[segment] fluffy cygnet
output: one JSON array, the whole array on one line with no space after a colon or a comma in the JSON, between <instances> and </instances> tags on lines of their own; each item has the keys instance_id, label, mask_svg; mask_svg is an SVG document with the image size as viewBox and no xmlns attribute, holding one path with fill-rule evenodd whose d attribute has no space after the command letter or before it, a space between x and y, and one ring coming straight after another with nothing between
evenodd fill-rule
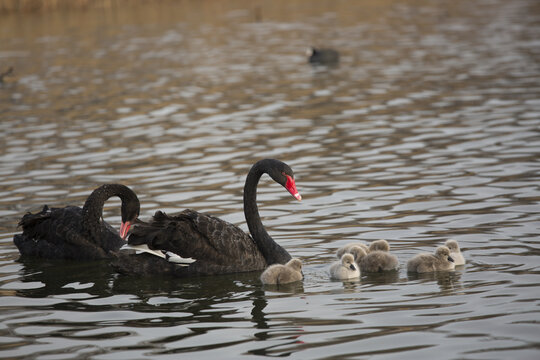
<instances>
[{"instance_id":1,"label":"fluffy cygnet","mask_svg":"<svg viewBox=\"0 0 540 360\"><path fill-rule=\"evenodd\" d=\"M353 246L351 247L350 247L347 253L352 254L356 263L358 264L360 260L366 256L367 256L368 252L367 247Z\"/></svg>"},{"instance_id":2,"label":"fluffy cygnet","mask_svg":"<svg viewBox=\"0 0 540 360\"><path fill-rule=\"evenodd\" d=\"M343 254L348 253L352 253L351 250L354 247L358 247L364 250L365 253L369 252L368 247L366 244L359 242L355 242L347 244L339 249L338 250L336 254L339 260L340 259L342 258ZM355 260L357 260L356 256L355 255Z\"/></svg>"},{"instance_id":3,"label":"fluffy cygnet","mask_svg":"<svg viewBox=\"0 0 540 360\"><path fill-rule=\"evenodd\" d=\"M389 252L375 250L377 251L372 251L365 256L360 259L358 263L362 272L377 272L397 270L399 267L399 263L397 257Z\"/></svg>"},{"instance_id":4,"label":"fluffy cygnet","mask_svg":"<svg viewBox=\"0 0 540 360\"><path fill-rule=\"evenodd\" d=\"M369 251L383 251L387 252L390 250L390 246L388 242L386 240L382 239L381 240L377 240L370 243L369 247Z\"/></svg>"},{"instance_id":5,"label":"fluffy cygnet","mask_svg":"<svg viewBox=\"0 0 540 360\"><path fill-rule=\"evenodd\" d=\"M454 270L455 266L454 261L450 255L450 250L445 246L440 246L436 249L435 254L431 254L425 253L419 254L410 259L407 264L407 268L408 272L416 272L421 273L439 271L445 271Z\"/></svg>"},{"instance_id":6,"label":"fluffy cygnet","mask_svg":"<svg viewBox=\"0 0 540 360\"><path fill-rule=\"evenodd\" d=\"M445 242L445 246L449 248L450 252L450 256L454 259L454 263L456 266L463 265L465 264L465 260L463 255L460 250L459 243L455 240L450 239Z\"/></svg>"},{"instance_id":7,"label":"fluffy cygnet","mask_svg":"<svg viewBox=\"0 0 540 360\"><path fill-rule=\"evenodd\" d=\"M341 259L333 263L330 268L330 274L331 278L336 279L343 280L357 278L360 276L360 272L358 266L355 262L353 254L344 254Z\"/></svg>"},{"instance_id":8,"label":"fluffy cygnet","mask_svg":"<svg viewBox=\"0 0 540 360\"><path fill-rule=\"evenodd\" d=\"M280 264L274 264L268 267L261 275L260 280L265 284L282 284L294 282L299 281L303 279L302 270L302 264L301 260L297 258L293 258L288 262L284 265Z\"/></svg>"}]
</instances>

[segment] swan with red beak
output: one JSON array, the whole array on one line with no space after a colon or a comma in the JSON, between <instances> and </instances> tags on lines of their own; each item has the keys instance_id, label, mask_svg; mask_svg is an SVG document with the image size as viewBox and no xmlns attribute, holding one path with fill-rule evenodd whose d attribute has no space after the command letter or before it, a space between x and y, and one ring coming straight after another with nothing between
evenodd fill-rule
<instances>
[{"instance_id":1,"label":"swan with red beak","mask_svg":"<svg viewBox=\"0 0 540 360\"><path fill-rule=\"evenodd\" d=\"M296 188L296 185L293 177L284 173L284 176L285 174L287 180L286 181L285 188L299 201L301 201L302 197L301 196Z\"/></svg>"}]
</instances>

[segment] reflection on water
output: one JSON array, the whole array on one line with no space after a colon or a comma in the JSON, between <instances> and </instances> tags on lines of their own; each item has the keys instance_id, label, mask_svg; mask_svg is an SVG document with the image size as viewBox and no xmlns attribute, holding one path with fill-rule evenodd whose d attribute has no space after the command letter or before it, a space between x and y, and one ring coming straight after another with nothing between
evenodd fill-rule
<instances>
[{"instance_id":1,"label":"reflection on water","mask_svg":"<svg viewBox=\"0 0 540 360\"><path fill-rule=\"evenodd\" d=\"M182 355L200 358L236 358L242 355L293 356L312 359L381 357L470 358L537 358L539 197L540 101L539 3L532 1L417 1L404 4L390 1L336 2L168 2L132 4L119 11L109 8L0 15L0 73L12 66L14 70L0 85L0 231L1 358L177 358ZM263 178L258 199L263 220L272 236L303 263L304 281L283 288L262 287L257 273L187 279L132 278L115 274L106 262L73 263L19 258L11 239L21 216L42 206L82 205L89 192L103 182L121 182L135 189L141 200L143 219L158 209L173 212L189 207L208 212L246 228L241 209L242 186L250 164L263 157L276 157L292 165L303 202L292 202L274 182ZM400 272L364 275L356 281L330 281L327 270L338 248L354 240L368 241L387 238L401 265ZM407 275L405 262L418 252L431 252L449 238L458 240L468 263L451 273ZM339 49L340 65L334 68L312 67L306 62L305 49L312 45ZM119 200L107 202L104 219L119 226Z\"/></svg>"}]
</instances>

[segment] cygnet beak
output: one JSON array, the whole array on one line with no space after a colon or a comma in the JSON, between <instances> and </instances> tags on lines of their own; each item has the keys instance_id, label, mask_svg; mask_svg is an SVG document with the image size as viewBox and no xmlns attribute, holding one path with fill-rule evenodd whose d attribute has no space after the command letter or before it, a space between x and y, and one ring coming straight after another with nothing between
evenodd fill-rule
<instances>
[{"instance_id":1,"label":"cygnet beak","mask_svg":"<svg viewBox=\"0 0 540 360\"><path fill-rule=\"evenodd\" d=\"M454 259L450 256L448 256L448 260L451 262L454 262Z\"/></svg>"},{"instance_id":2,"label":"cygnet beak","mask_svg":"<svg viewBox=\"0 0 540 360\"><path fill-rule=\"evenodd\" d=\"M355 268L354 264L350 264L349 268L354 271L356 271L356 266Z\"/></svg>"}]
</instances>

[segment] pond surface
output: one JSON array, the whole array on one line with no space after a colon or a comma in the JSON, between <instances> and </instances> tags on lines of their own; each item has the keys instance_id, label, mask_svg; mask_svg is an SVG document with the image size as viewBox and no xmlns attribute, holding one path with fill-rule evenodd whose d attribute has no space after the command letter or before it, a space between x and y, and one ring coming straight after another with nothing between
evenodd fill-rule
<instances>
[{"instance_id":1,"label":"pond surface","mask_svg":"<svg viewBox=\"0 0 540 360\"><path fill-rule=\"evenodd\" d=\"M540 355L540 259L540 3L536 1L375 1L345 2L333 1L131 2L131 6L0 15L0 73L12 65L15 71L0 84L0 358L19 359L204 359L282 357L309 359L510 359L537 359ZM127 277L116 274L106 262L74 262L20 259L12 241L20 216L43 206L82 205L87 195L101 183L118 182L128 185L138 194L142 204L141 218L148 219L157 209L173 212L188 208L211 213L246 229L242 208L243 182L251 164L264 157L280 158L293 168L303 201L299 202L266 177L259 186L259 209L270 235L304 263L304 282L277 289L262 287L257 273L185 279ZM353 240L368 241L387 238L402 267L398 273L366 276L351 282L330 281L327 271L339 247ZM450 237L459 241L468 263L454 272L416 277L406 273L406 261L418 252L431 252ZM339 49L342 60L337 68L311 67L303 54L309 45ZM119 200L106 203L105 219L119 227Z\"/></svg>"}]
</instances>

